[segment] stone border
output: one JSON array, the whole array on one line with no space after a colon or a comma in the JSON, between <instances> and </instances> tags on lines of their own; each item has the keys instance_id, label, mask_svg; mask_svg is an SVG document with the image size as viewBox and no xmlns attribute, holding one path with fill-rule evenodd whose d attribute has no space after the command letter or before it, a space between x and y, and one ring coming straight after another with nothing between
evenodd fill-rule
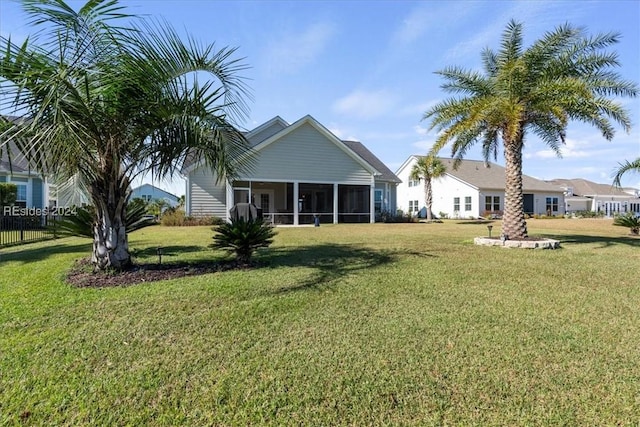
<instances>
[{"instance_id":1,"label":"stone border","mask_svg":"<svg viewBox=\"0 0 640 427\"><path fill-rule=\"evenodd\" d=\"M488 246L498 246L508 248L540 249L555 249L560 248L560 242L552 239L528 240L507 240L503 242L500 238L477 237L473 239L475 245Z\"/></svg>"}]
</instances>

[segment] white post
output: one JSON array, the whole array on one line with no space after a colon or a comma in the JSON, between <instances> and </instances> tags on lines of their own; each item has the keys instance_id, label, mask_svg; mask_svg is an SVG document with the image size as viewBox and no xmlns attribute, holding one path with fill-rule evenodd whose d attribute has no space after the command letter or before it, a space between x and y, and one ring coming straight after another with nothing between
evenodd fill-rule
<instances>
[{"instance_id":1,"label":"white post","mask_svg":"<svg viewBox=\"0 0 640 427\"><path fill-rule=\"evenodd\" d=\"M230 181L229 180L225 180L226 184L226 190L225 213L225 220L230 223L230 210L233 206L233 204L235 204L233 187Z\"/></svg>"},{"instance_id":2,"label":"white post","mask_svg":"<svg viewBox=\"0 0 640 427\"><path fill-rule=\"evenodd\" d=\"M370 187L370 223L374 223L375 221L375 185L373 182Z\"/></svg>"},{"instance_id":3,"label":"white post","mask_svg":"<svg viewBox=\"0 0 640 427\"><path fill-rule=\"evenodd\" d=\"M293 186L293 200L294 204L293 209L294 207L293 214L294 212L293 224L297 226L298 224L299 226L299 183L298 181L294 181Z\"/></svg>"},{"instance_id":4,"label":"white post","mask_svg":"<svg viewBox=\"0 0 640 427\"><path fill-rule=\"evenodd\" d=\"M339 205L338 200L339 194L338 187L339 187L337 183L334 183L333 188L333 223L337 225L339 216L338 208Z\"/></svg>"}]
</instances>

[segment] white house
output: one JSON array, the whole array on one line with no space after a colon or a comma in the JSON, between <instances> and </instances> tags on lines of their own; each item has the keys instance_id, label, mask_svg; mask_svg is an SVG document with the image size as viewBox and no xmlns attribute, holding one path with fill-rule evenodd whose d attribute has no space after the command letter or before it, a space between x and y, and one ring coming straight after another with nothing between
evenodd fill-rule
<instances>
[{"instance_id":1,"label":"white house","mask_svg":"<svg viewBox=\"0 0 640 427\"><path fill-rule=\"evenodd\" d=\"M186 212L195 216L202 215L229 218L229 210L237 203L250 201L262 209L264 215L275 224L312 224L317 215L322 223L363 222L375 222L376 213L396 210L396 187L400 180L387 167L360 142L341 140L308 114L291 125L278 116L252 130L245 135L253 149L249 155L254 157L254 168L235 180L216 184L216 175L200 161L188 160L183 166L182 173L186 179Z\"/></svg>"},{"instance_id":2,"label":"white house","mask_svg":"<svg viewBox=\"0 0 640 427\"><path fill-rule=\"evenodd\" d=\"M553 179L548 182L560 187L565 191L565 195L566 212L572 212L583 211L600 212L605 216L609 217L617 214L623 214L629 212L640 214L640 191L636 189L623 189L617 188L609 184L600 184L584 179Z\"/></svg>"},{"instance_id":3,"label":"white house","mask_svg":"<svg viewBox=\"0 0 640 427\"><path fill-rule=\"evenodd\" d=\"M447 158L440 158L447 170L444 177L432 180L433 202L432 210L435 216L446 215L451 218L475 218L501 214L504 209L505 189L505 168L497 164L474 160L462 160L456 170L453 166L454 160ZM524 209L527 214L563 215L565 207L563 189L555 185L528 176L523 174ZM409 179L410 171L420 156L411 155L395 173L403 183L398 186L398 208L415 215L424 216L426 212L424 189L424 182L420 180L414 181Z\"/></svg>"}]
</instances>

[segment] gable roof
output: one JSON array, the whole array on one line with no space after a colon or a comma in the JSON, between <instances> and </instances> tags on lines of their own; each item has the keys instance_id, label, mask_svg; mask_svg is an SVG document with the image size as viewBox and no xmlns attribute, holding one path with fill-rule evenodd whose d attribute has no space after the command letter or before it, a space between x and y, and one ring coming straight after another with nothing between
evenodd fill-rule
<instances>
[{"instance_id":1,"label":"gable roof","mask_svg":"<svg viewBox=\"0 0 640 427\"><path fill-rule=\"evenodd\" d=\"M249 141L251 146L255 146L269 137L289 126L289 124L279 116L273 118L262 124L250 131L244 133L245 138Z\"/></svg>"},{"instance_id":2,"label":"gable roof","mask_svg":"<svg viewBox=\"0 0 640 427\"><path fill-rule=\"evenodd\" d=\"M148 183L145 183L141 185L132 189L132 192L141 192L145 190L145 189L149 189L152 191L157 192L161 194L165 197L171 198L177 200L178 200L178 196L175 195L167 191Z\"/></svg>"},{"instance_id":3,"label":"gable roof","mask_svg":"<svg viewBox=\"0 0 640 427\"><path fill-rule=\"evenodd\" d=\"M497 164L480 160L462 160L455 170L453 166L455 159L438 157L446 167L446 174L471 186L477 189L505 190L505 183L506 169ZM555 185L523 174L523 191L528 192L534 191L558 193L563 193L563 189ZM413 158L417 159L425 156L414 155ZM402 167L406 166L407 162L404 163Z\"/></svg>"},{"instance_id":4,"label":"gable roof","mask_svg":"<svg viewBox=\"0 0 640 427\"><path fill-rule=\"evenodd\" d=\"M250 141L252 149L251 154L258 152L281 138L294 131L305 124L309 124L365 169L375 175L378 180L400 183L402 181L390 170L372 153L361 143L356 141L343 141L336 136L314 118L310 115L306 115L290 125L278 116L273 118L245 134ZM183 174L188 173L200 165L202 163L192 156L187 158L184 163L182 169ZM278 129L279 126L280 130L274 133L272 131ZM268 130L265 134L260 134ZM264 135L270 136L263 138Z\"/></svg>"},{"instance_id":5,"label":"gable roof","mask_svg":"<svg viewBox=\"0 0 640 427\"><path fill-rule=\"evenodd\" d=\"M29 157L23 154L18 148L13 139L6 140L2 139L0 142L0 171L17 174L37 174L39 173L30 167ZM4 119L9 122L19 123L23 121L21 118L13 116L5 116Z\"/></svg>"},{"instance_id":6,"label":"gable roof","mask_svg":"<svg viewBox=\"0 0 640 427\"><path fill-rule=\"evenodd\" d=\"M402 182L388 167L359 141L349 141L343 140L342 142L348 147L376 169L381 174L377 177L381 180L398 183Z\"/></svg>"},{"instance_id":7,"label":"gable roof","mask_svg":"<svg viewBox=\"0 0 640 427\"><path fill-rule=\"evenodd\" d=\"M596 183L585 179L577 178L572 179L557 179L549 180L548 182L558 186L566 190L570 188L574 196L594 196L601 195L608 196L629 196L630 194L622 189L614 187L613 185Z\"/></svg>"}]
</instances>

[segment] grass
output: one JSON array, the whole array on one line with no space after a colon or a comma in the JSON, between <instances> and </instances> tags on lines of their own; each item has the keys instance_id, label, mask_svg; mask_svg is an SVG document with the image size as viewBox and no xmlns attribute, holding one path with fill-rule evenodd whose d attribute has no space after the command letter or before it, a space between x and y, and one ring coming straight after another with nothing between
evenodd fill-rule
<instances>
[{"instance_id":1,"label":"grass","mask_svg":"<svg viewBox=\"0 0 640 427\"><path fill-rule=\"evenodd\" d=\"M233 271L119 288L76 290L61 281L74 259L87 255L91 242L73 238L9 248L0 253L0 425L627 425L640 423L640 335L639 240L606 220L528 220L530 234L561 239L563 248L552 252L473 246L473 237L487 234L486 225L451 221L439 224L324 225L318 228L281 228L272 248L257 255L264 267L248 271ZM132 233L130 243L138 260L154 262L156 246L164 246L163 262L218 258L226 255L207 249L212 234L209 227L173 228L155 226Z\"/></svg>"}]
</instances>

